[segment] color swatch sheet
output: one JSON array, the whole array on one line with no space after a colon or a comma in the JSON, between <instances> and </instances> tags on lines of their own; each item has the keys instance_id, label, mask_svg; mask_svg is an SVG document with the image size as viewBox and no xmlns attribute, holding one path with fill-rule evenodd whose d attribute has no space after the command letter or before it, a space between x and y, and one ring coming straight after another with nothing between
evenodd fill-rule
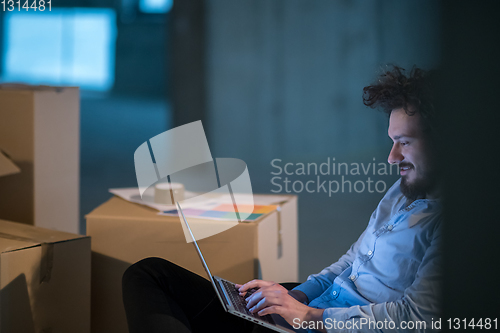
<instances>
[{"instance_id":1,"label":"color swatch sheet","mask_svg":"<svg viewBox=\"0 0 500 333\"><path fill-rule=\"evenodd\" d=\"M199 218L219 220L239 220L239 215L235 212L235 208L233 204L219 203L213 203L213 205L207 204L199 207L183 208L183 212L186 218ZM276 210L277 206L275 205L238 205L238 212L251 214L244 220L248 222L254 221L263 215ZM179 216L177 210L172 210L164 211L159 215L175 216Z\"/></svg>"}]
</instances>

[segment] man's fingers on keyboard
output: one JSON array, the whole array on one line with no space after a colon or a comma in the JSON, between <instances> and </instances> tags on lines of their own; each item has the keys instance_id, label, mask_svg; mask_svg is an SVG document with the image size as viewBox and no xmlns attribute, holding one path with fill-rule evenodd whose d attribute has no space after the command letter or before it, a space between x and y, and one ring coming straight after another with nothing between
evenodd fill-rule
<instances>
[{"instance_id":1,"label":"man's fingers on keyboard","mask_svg":"<svg viewBox=\"0 0 500 333\"><path fill-rule=\"evenodd\" d=\"M269 282L256 279L253 280L248 282L241 286L240 291L244 291L249 289L257 287L257 288L262 286Z\"/></svg>"},{"instance_id":2,"label":"man's fingers on keyboard","mask_svg":"<svg viewBox=\"0 0 500 333\"><path fill-rule=\"evenodd\" d=\"M248 297L258 290L260 288L253 288L246 291L240 292L239 291L239 295L246 298Z\"/></svg>"}]
</instances>

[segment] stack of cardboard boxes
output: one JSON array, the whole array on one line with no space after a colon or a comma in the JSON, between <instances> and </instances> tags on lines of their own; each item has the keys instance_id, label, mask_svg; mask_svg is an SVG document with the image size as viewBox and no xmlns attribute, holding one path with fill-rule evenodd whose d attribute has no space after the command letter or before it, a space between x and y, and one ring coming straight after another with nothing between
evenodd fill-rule
<instances>
[{"instance_id":1,"label":"stack of cardboard boxes","mask_svg":"<svg viewBox=\"0 0 500 333\"><path fill-rule=\"evenodd\" d=\"M161 216L151 208L113 197L87 215L87 236L78 235L79 227L78 197L79 185L79 93L77 88L63 88L20 86L0 86L0 332L59 333L75 332L88 333L128 333L121 295L121 277L126 268L135 262L148 257L162 257L206 277L192 243L187 243L178 217ZM219 234L203 239L199 243L213 274L237 283L243 283L255 278L285 282L298 281L297 196L267 196L266 201L271 203L275 197L277 209L251 222L243 222ZM203 219L201 223L215 223Z\"/></svg>"},{"instance_id":2,"label":"stack of cardboard boxes","mask_svg":"<svg viewBox=\"0 0 500 333\"><path fill-rule=\"evenodd\" d=\"M90 237L78 235L79 205L79 94L78 88L61 88L19 85L1 85L0 90L0 287L0 332L62 332L90 333Z\"/></svg>"}]
</instances>

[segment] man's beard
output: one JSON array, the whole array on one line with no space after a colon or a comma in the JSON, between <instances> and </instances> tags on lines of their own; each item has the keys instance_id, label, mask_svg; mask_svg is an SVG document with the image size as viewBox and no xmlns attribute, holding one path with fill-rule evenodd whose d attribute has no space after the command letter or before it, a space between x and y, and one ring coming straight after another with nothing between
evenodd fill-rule
<instances>
[{"instance_id":1,"label":"man's beard","mask_svg":"<svg viewBox=\"0 0 500 333\"><path fill-rule=\"evenodd\" d=\"M403 195L408 199L412 201L423 198L435 188L436 182L436 177L430 172L426 172L422 174L417 174L412 183L408 182L408 177L407 175L401 177L400 189ZM399 166L410 166L412 171L413 172L417 172L414 166L408 163L403 165L403 163Z\"/></svg>"}]
</instances>

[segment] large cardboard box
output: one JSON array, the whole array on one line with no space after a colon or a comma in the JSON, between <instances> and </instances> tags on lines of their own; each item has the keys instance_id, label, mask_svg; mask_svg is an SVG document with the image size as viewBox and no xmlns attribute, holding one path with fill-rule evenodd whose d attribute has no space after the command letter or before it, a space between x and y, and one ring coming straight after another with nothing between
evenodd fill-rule
<instances>
[{"instance_id":1,"label":"large cardboard box","mask_svg":"<svg viewBox=\"0 0 500 333\"><path fill-rule=\"evenodd\" d=\"M90 237L30 226L23 224L0 220L0 333L39 333L43 332L58 333L90 333Z\"/></svg>"},{"instance_id":2,"label":"large cardboard box","mask_svg":"<svg viewBox=\"0 0 500 333\"><path fill-rule=\"evenodd\" d=\"M121 333L128 332L121 294L121 279L124 272L131 264L148 257L162 257L205 277L206 275L199 258L192 243L187 243L178 217L159 216L153 209L126 201L117 197L113 197L86 216L87 220L87 234L92 237L92 333ZM237 283L243 283L255 278L260 278L282 282L298 281L297 197L290 195L279 206L279 211L274 211L250 223L240 223L236 226L213 236L200 240L199 245L213 274ZM208 219L200 223L211 223Z\"/></svg>"},{"instance_id":3,"label":"large cardboard box","mask_svg":"<svg viewBox=\"0 0 500 333\"><path fill-rule=\"evenodd\" d=\"M52 229L75 233L79 231L79 88L69 87L62 88L54 87L18 85L0 85L0 149L21 169L20 173L6 177L0 177L0 218Z\"/></svg>"}]
</instances>

